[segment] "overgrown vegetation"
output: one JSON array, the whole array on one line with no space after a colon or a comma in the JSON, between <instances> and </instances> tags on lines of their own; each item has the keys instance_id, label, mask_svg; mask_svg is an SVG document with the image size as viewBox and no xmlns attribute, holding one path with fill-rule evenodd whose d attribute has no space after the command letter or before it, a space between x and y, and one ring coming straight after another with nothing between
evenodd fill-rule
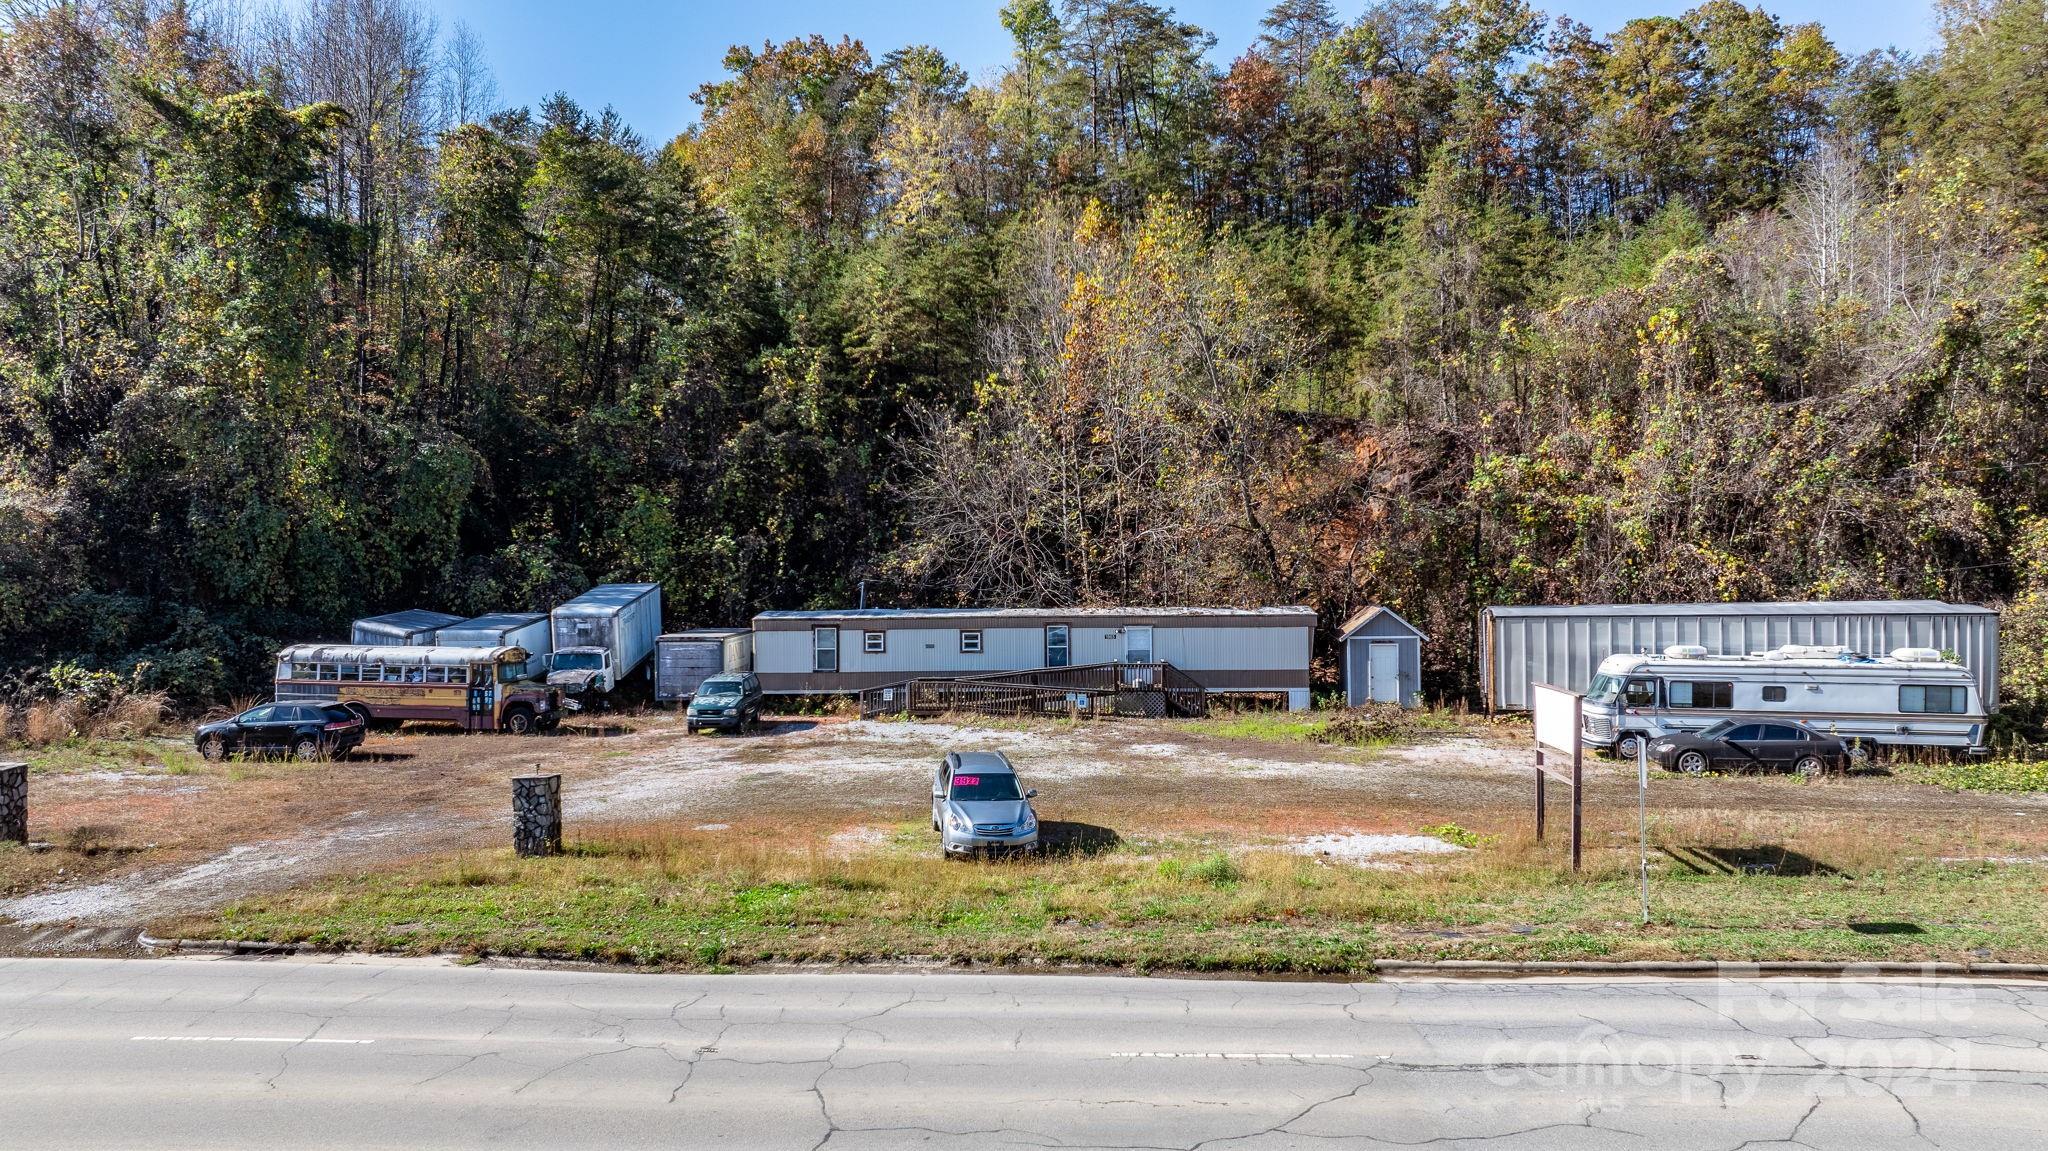
<instances>
[{"instance_id":1,"label":"overgrown vegetation","mask_svg":"<svg viewBox=\"0 0 2048 1151\"><path fill-rule=\"evenodd\" d=\"M2048 792L2048 760L2025 760L2000 757L1982 760L1962 759L1939 761L1901 763L1892 768L1893 772L1913 781L1931 784L1954 791L2019 792Z\"/></svg>"},{"instance_id":2,"label":"overgrown vegetation","mask_svg":"<svg viewBox=\"0 0 2048 1151\"><path fill-rule=\"evenodd\" d=\"M1207 34L1149 0L1008 0L1013 63L981 84L926 45L881 52L816 35L731 51L690 132L660 145L561 96L529 110L495 107L475 37L441 38L413 0L310 0L249 24L175 0L9 5L0 21L0 696L48 698L53 666L108 670L190 708L257 686L281 641L333 637L353 614L417 603L459 612L543 608L599 578L662 580L676 621L736 622L758 608L843 605L867 578L878 602L1311 602L1331 627L1361 603L1386 602L1429 631L1427 688L1453 698L1474 685L1473 620L1487 602L1892 596L2008 602L2007 693L2019 723L2048 705L2043 353L2048 334L2048 64L2043 0L1942 0L1938 51L1843 58L1822 30L1724 0L1599 35L1513 0L1379 0L1346 23L1325 0L1280 0L1252 49L1222 65Z\"/></svg>"},{"instance_id":3,"label":"overgrown vegetation","mask_svg":"<svg viewBox=\"0 0 2048 1151\"><path fill-rule=\"evenodd\" d=\"M1409 709L1387 704L1353 708L1337 708L1307 712L1255 711L1192 722L1182 725L1195 732L1231 739L1301 742L1370 748L1386 746L1457 733L1480 721L1463 712L1439 708Z\"/></svg>"},{"instance_id":4,"label":"overgrown vegetation","mask_svg":"<svg viewBox=\"0 0 2048 1151\"><path fill-rule=\"evenodd\" d=\"M339 878L308 890L260 898L174 929L185 935L303 941L338 947L552 956L702 968L771 962L936 960L993 963L1068 963L1199 970L1363 972L1375 958L1601 958L2042 960L2048 953L2039 867L2007 863L1942 863L1858 836L1785 845L1690 846L1683 829L1656 866L1653 924L1637 927L1634 851L1592 851L1582 877L1561 870L1558 856L1520 838L1491 843L1472 838L1470 856L1385 870L1267 851L1227 851L1185 841L1033 861L959 864L920 853L845 859L814 849L660 829L624 832L575 846L567 857L539 862L473 853L400 871Z\"/></svg>"}]
</instances>

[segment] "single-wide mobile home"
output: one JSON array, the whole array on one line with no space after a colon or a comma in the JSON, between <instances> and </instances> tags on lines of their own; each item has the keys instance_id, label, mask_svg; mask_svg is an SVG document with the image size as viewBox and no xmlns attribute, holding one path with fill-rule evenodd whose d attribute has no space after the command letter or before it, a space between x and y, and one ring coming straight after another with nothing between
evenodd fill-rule
<instances>
[{"instance_id":1,"label":"single-wide mobile home","mask_svg":"<svg viewBox=\"0 0 2048 1151\"><path fill-rule=\"evenodd\" d=\"M1134 607L1046 609L883 609L767 612L754 617L754 668L766 693L789 695L848 693L923 677L956 677L1108 663L1168 663L1214 693L1280 695L1295 710L1309 707L1310 657L1316 614L1307 607L1255 608Z\"/></svg>"},{"instance_id":2,"label":"single-wide mobile home","mask_svg":"<svg viewBox=\"0 0 2048 1151\"><path fill-rule=\"evenodd\" d=\"M1990 608L1926 600L1653 605L1497 606L1484 609L1479 620L1481 677L1486 707L1492 711L1527 711L1531 683L1546 683L1576 691L1586 690L1604 659L1616 654L1657 654L1673 646L1700 647L1709 655L1742 656L1794 646L1839 647L1873 656L1906 647L1950 652L1972 673L1985 709L1997 709L1998 614Z\"/></svg>"},{"instance_id":3,"label":"single-wide mobile home","mask_svg":"<svg viewBox=\"0 0 2048 1151\"><path fill-rule=\"evenodd\" d=\"M753 671L753 632L743 628L700 628L678 633L663 634L657 641L655 699L660 702L672 703L690 700L704 680L720 673Z\"/></svg>"},{"instance_id":4,"label":"single-wide mobile home","mask_svg":"<svg viewBox=\"0 0 2048 1151\"><path fill-rule=\"evenodd\" d=\"M1421 647L1428 637L1390 608L1375 605L1358 612L1342 626L1339 636L1343 654L1343 677L1347 705L1357 707L1372 703L1396 703L1403 707L1416 707L1420 701Z\"/></svg>"},{"instance_id":5,"label":"single-wide mobile home","mask_svg":"<svg viewBox=\"0 0 2048 1151\"><path fill-rule=\"evenodd\" d=\"M462 617L423 609L412 609L353 621L351 643L362 646L431 646L436 645L439 629L462 622Z\"/></svg>"}]
</instances>

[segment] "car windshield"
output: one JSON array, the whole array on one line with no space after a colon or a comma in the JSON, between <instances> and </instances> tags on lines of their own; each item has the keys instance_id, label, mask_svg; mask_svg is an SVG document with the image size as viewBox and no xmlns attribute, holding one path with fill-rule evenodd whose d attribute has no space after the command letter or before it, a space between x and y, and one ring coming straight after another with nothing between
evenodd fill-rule
<instances>
[{"instance_id":1,"label":"car windshield","mask_svg":"<svg viewBox=\"0 0 2048 1151\"><path fill-rule=\"evenodd\" d=\"M960 801L994 801L1015 800L1021 797L1014 774L963 771L954 775L952 781L951 798Z\"/></svg>"},{"instance_id":2,"label":"car windshield","mask_svg":"<svg viewBox=\"0 0 2048 1151\"><path fill-rule=\"evenodd\" d=\"M591 652L567 652L557 654L552 667L558 671L602 670L603 662L603 653Z\"/></svg>"},{"instance_id":3,"label":"car windshield","mask_svg":"<svg viewBox=\"0 0 2048 1151\"><path fill-rule=\"evenodd\" d=\"M1600 674L1595 676L1585 696L1585 702L1601 704L1611 703L1618 696L1622 681L1620 677L1606 674Z\"/></svg>"},{"instance_id":4,"label":"car windshield","mask_svg":"<svg viewBox=\"0 0 2048 1151\"><path fill-rule=\"evenodd\" d=\"M1714 724L1698 733L1700 737L1712 739L1725 738L1738 724L1732 720L1724 720Z\"/></svg>"},{"instance_id":5,"label":"car windshield","mask_svg":"<svg viewBox=\"0 0 2048 1151\"><path fill-rule=\"evenodd\" d=\"M711 679L703 682L698 690L697 695L702 698L741 694L743 689L741 680L736 679Z\"/></svg>"}]
</instances>

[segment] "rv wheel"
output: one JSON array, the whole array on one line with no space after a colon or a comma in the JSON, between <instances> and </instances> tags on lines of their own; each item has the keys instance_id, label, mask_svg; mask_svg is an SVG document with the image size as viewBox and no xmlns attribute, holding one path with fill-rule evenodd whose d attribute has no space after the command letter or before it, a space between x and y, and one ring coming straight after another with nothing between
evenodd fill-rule
<instances>
[{"instance_id":1,"label":"rv wheel","mask_svg":"<svg viewBox=\"0 0 2048 1151\"><path fill-rule=\"evenodd\" d=\"M1871 758L1871 752L1868 746L1859 739L1848 744L1847 752L1850 760L1855 766L1860 767L1867 765Z\"/></svg>"},{"instance_id":2,"label":"rv wheel","mask_svg":"<svg viewBox=\"0 0 2048 1151\"><path fill-rule=\"evenodd\" d=\"M1708 760L1703 753L1696 751L1687 751L1679 756L1676 765L1680 772L1690 775L1699 776L1705 774L1708 766Z\"/></svg>"},{"instance_id":3,"label":"rv wheel","mask_svg":"<svg viewBox=\"0 0 2048 1151\"><path fill-rule=\"evenodd\" d=\"M1624 760L1631 761L1638 759L1641 749L1642 735L1631 733L1623 736L1618 742L1615 750L1618 757Z\"/></svg>"}]
</instances>

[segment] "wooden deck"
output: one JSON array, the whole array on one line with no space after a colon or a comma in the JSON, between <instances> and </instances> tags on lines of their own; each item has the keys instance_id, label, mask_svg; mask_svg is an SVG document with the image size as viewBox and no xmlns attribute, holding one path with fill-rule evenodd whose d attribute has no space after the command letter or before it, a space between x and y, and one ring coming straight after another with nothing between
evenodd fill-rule
<instances>
[{"instance_id":1,"label":"wooden deck","mask_svg":"<svg viewBox=\"0 0 2048 1151\"><path fill-rule=\"evenodd\" d=\"M1007 717L1081 718L1192 718L1207 714L1207 690L1182 671L1163 661L1147 663L1107 663L944 678L924 677L861 691L862 718L896 715L925 718L952 713Z\"/></svg>"}]
</instances>

